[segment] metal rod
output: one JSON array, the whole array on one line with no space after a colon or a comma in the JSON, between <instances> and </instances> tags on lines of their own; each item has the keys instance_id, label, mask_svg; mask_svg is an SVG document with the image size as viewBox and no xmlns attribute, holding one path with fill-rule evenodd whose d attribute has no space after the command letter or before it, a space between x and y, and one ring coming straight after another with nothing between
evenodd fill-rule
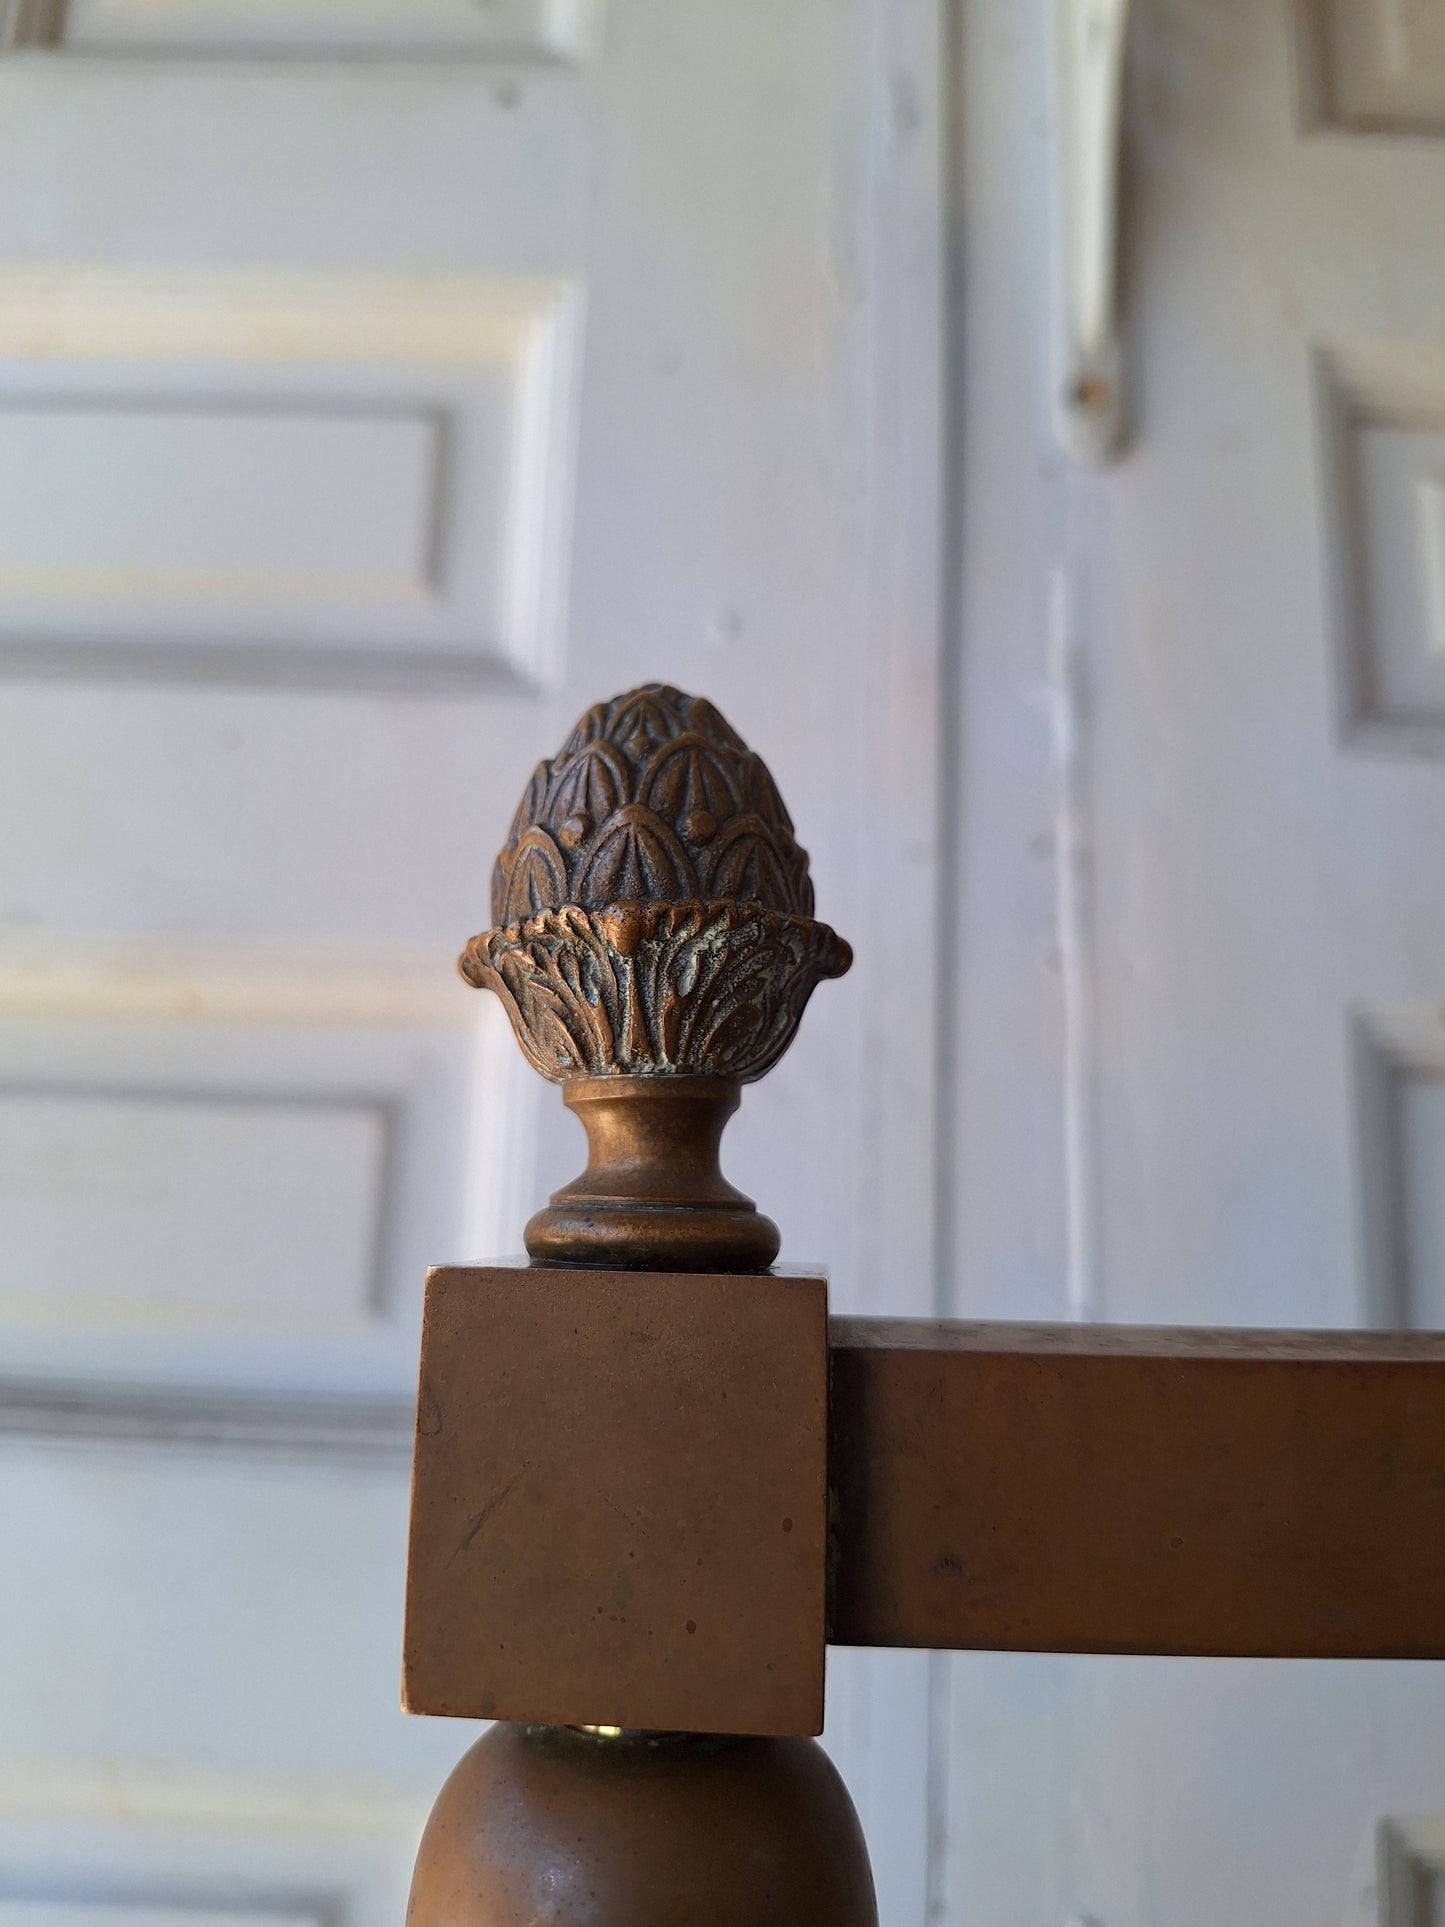
<instances>
[{"instance_id":1,"label":"metal rod","mask_svg":"<svg viewBox=\"0 0 1445 1927\"><path fill-rule=\"evenodd\" d=\"M1445 1335L1208 1332L834 1320L831 1329L830 1484L836 1497L837 1557L830 1637L837 1644L1091 1652L1301 1657L1445 1657Z\"/></svg>"}]
</instances>

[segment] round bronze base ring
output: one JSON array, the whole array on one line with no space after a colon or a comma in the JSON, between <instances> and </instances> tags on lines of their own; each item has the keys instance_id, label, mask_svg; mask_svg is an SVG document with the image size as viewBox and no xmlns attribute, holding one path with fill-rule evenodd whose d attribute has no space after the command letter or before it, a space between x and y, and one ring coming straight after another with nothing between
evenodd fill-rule
<instances>
[{"instance_id":1,"label":"round bronze base ring","mask_svg":"<svg viewBox=\"0 0 1445 1927\"><path fill-rule=\"evenodd\" d=\"M590 1159L585 1174L559 1191L525 1228L528 1256L539 1262L678 1270L765 1270L775 1261L781 1244L778 1228L722 1176L719 1160L722 1131L741 1099L738 1080L717 1077L658 1074L575 1078L563 1085L564 1100L588 1131Z\"/></svg>"}]
</instances>

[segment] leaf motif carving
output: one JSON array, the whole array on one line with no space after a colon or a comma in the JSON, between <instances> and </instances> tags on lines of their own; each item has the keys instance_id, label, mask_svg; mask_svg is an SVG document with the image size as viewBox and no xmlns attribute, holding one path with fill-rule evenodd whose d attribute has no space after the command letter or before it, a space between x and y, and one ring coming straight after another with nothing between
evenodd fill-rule
<instances>
[{"instance_id":1,"label":"leaf motif carving","mask_svg":"<svg viewBox=\"0 0 1445 1927\"><path fill-rule=\"evenodd\" d=\"M459 966L468 981L500 995L524 1051L533 1066L555 1082L579 1075L717 1075L748 1081L762 1076L789 1046L813 989L825 977L842 975L851 962L851 950L826 926L743 902L692 900L622 904L601 912L570 905L479 936L468 947Z\"/></svg>"},{"instance_id":2,"label":"leaf motif carving","mask_svg":"<svg viewBox=\"0 0 1445 1927\"><path fill-rule=\"evenodd\" d=\"M558 1081L580 1076L704 1074L746 1080L761 1076L787 1050L815 984L848 968L852 953L831 929L815 921L807 857L767 767L708 701L652 683L587 711L556 758L535 770L496 866L492 889L493 929L474 939L460 962L464 976L500 995L526 1055L538 1070Z\"/></svg>"},{"instance_id":3,"label":"leaf motif carving","mask_svg":"<svg viewBox=\"0 0 1445 1927\"><path fill-rule=\"evenodd\" d=\"M492 922L499 925L571 903L594 907L627 898L745 895L771 909L811 917L813 901L805 853L797 844L790 818L766 767L711 704L662 684L651 684L593 708L578 722L561 754L535 772L496 866L492 891ZM544 835L557 863L537 858L535 834ZM745 822L758 843L747 853L736 847Z\"/></svg>"},{"instance_id":4,"label":"leaf motif carving","mask_svg":"<svg viewBox=\"0 0 1445 1927\"><path fill-rule=\"evenodd\" d=\"M730 761L703 737L692 732L661 748L641 778L641 797L650 809L668 819L686 825L705 811L718 826L734 817L743 806L742 786L734 757ZM714 829L693 840L706 844L717 833Z\"/></svg>"},{"instance_id":5,"label":"leaf motif carving","mask_svg":"<svg viewBox=\"0 0 1445 1927\"><path fill-rule=\"evenodd\" d=\"M544 830L530 827L520 840L516 858L508 877L502 912L503 923L516 922L552 906L559 890L565 889L565 866L561 851Z\"/></svg>"},{"instance_id":6,"label":"leaf motif carving","mask_svg":"<svg viewBox=\"0 0 1445 1927\"><path fill-rule=\"evenodd\" d=\"M613 745L601 741L590 744L555 770L547 811L548 822L555 820L563 843L580 841L598 824L605 821L630 800L630 769L625 759ZM569 823L585 825L576 839L567 837Z\"/></svg>"},{"instance_id":7,"label":"leaf motif carving","mask_svg":"<svg viewBox=\"0 0 1445 1927\"><path fill-rule=\"evenodd\" d=\"M698 885L689 853L679 838L664 821L642 805L633 804L620 809L602 826L576 879L577 901L586 905L647 900L674 900L694 894Z\"/></svg>"},{"instance_id":8,"label":"leaf motif carving","mask_svg":"<svg viewBox=\"0 0 1445 1927\"><path fill-rule=\"evenodd\" d=\"M735 819L723 833L711 855L707 884L710 894L764 902L790 898L802 901L807 907L799 914L812 915L813 891L805 868L800 877L792 873L788 856L765 820L750 815Z\"/></svg>"}]
</instances>

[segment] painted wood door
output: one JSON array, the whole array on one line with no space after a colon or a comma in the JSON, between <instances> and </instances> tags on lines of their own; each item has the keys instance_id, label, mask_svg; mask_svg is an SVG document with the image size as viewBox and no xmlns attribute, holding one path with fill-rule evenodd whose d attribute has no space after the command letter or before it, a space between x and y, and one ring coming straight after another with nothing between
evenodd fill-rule
<instances>
[{"instance_id":1,"label":"painted wood door","mask_svg":"<svg viewBox=\"0 0 1445 1927\"><path fill-rule=\"evenodd\" d=\"M843 1308L930 1309L938 291L937 51L927 6L559 0L11 0L0 67L0 1451L0 1922L5 1927L273 1927L400 1922L420 1820L469 1733L398 1712L401 1586L420 1283L427 1264L517 1250L524 1216L578 1162L579 1135L450 961L487 918L489 868L530 770L588 703L651 677L706 691L774 766L813 859L820 904L860 959L730 1134L729 1170L782 1223L787 1258L827 1260ZM865 1813L889 1922L920 1920L927 1876L928 1662L841 1654L832 1665L829 1737Z\"/></svg>"},{"instance_id":2,"label":"painted wood door","mask_svg":"<svg viewBox=\"0 0 1445 1927\"><path fill-rule=\"evenodd\" d=\"M1071 469L1050 442L1046 10L980 0L962 13L958 219L968 270L960 312L961 654L953 823L959 871L951 1270L958 1313L1248 1325L1440 1324L1445 1317L1445 898L1439 883L1445 820L1445 13L1413 0L1138 0L1129 57L1122 266L1132 441L1118 467L1096 475ZM1442 1668L970 1658L952 1664L949 1918L994 1923L1423 1927L1442 1917L1445 1690Z\"/></svg>"}]
</instances>

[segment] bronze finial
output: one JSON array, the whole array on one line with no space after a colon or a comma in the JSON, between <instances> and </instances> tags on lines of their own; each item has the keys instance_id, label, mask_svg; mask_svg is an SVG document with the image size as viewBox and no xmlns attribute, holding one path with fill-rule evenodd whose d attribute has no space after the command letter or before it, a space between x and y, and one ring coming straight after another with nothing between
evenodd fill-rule
<instances>
[{"instance_id":1,"label":"bronze finial","mask_svg":"<svg viewBox=\"0 0 1445 1927\"><path fill-rule=\"evenodd\" d=\"M491 883L494 928L471 940L459 963L466 980L500 995L528 1061L556 1083L589 1132L590 1168L527 1225L526 1246L534 1259L706 1269L762 1269L778 1255L777 1229L721 1177L717 1148L742 1084L764 1075L789 1047L815 984L849 969L852 951L829 927L814 920L809 867L771 774L709 702L651 683L587 711L556 758L537 767Z\"/></svg>"}]
</instances>

